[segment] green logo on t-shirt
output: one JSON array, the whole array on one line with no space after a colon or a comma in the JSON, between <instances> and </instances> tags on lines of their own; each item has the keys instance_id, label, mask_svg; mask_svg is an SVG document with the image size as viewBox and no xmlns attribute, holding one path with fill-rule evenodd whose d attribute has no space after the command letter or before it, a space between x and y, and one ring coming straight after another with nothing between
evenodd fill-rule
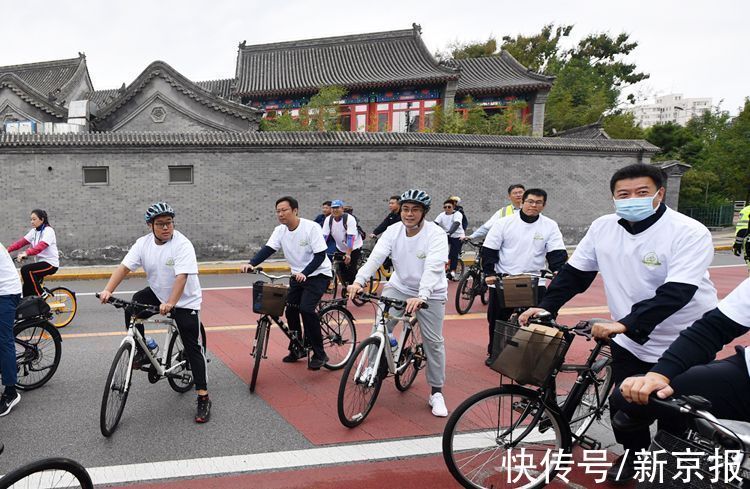
<instances>
[{"instance_id":1,"label":"green logo on t-shirt","mask_svg":"<svg viewBox=\"0 0 750 489\"><path fill-rule=\"evenodd\" d=\"M427 255L426 252L422 251L418 251L416 254L416 257L421 260L423 260L425 259Z\"/></svg>"},{"instance_id":2,"label":"green logo on t-shirt","mask_svg":"<svg viewBox=\"0 0 750 489\"><path fill-rule=\"evenodd\" d=\"M538 232L536 232L533 237L534 240L544 240L544 239L543 235Z\"/></svg>"},{"instance_id":3,"label":"green logo on t-shirt","mask_svg":"<svg viewBox=\"0 0 750 489\"><path fill-rule=\"evenodd\" d=\"M300 247L304 247L309 245L309 241L308 240L303 238L299 241L299 245Z\"/></svg>"},{"instance_id":4,"label":"green logo on t-shirt","mask_svg":"<svg viewBox=\"0 0 750 489\"><path fill-rule=\"evenodd\" d=\"M166 262L165 265L171 267L173 267L175 263L173 258L170 257Z\"/></svg>"},{"instance_id":5,"label":"green logo on t-shirt","mask_svg":"<svg viewBox=\"0 0 750 489\"><path fill-rule=\"evenodd\" d=\"M659 260L658 255L654 252L649 252L643 257L642 262L646 267L651 268L658 266L661 266L661 262Z\"/></svg>"}]
</instances>

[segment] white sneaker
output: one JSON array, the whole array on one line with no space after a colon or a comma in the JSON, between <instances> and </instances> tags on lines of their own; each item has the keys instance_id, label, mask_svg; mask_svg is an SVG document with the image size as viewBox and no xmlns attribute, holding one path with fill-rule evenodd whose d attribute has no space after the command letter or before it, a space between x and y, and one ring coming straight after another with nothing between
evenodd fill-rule
<instances>
[{"instance_id":1,"label":"white sneaker","mask_svg":"<svg viewBox=\"0 0 750 489\"><path fill-rule=\"evenodd\" d=\"M448 411L442 393L439 392L431 395L428 402L432 409L432 414L437 417L448 417Z\"/></svg>"}]
</instances>

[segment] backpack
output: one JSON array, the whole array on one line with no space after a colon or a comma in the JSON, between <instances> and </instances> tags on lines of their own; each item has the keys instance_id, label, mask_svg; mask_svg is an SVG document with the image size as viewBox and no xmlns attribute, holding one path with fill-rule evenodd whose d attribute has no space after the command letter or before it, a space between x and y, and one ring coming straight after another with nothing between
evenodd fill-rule
<instances>
[{"instance_id":1,"label":"backpack","mask_svg":"<svg viewBox=\"0 0 750 489\"><path fill-rule=\"evenodd\" d=\"M461 213L462 215L462 222L461 224L465 232L468 228L469 222L464 210L462 206L455 205L455 210Z\"/></svg>"},{"instance_id":2,"label":"backpack","mask_svg":"<svg viewBox=\"0 0 750 489\"><path fill-rule=\"evenodd\" d=\"M359 220L355 217L357 216L353 216L357 221L357 231L363 241L365 240L367 235L360 225ZM348 215L350 214L346 212L344 212L342 218L342 223L345 230L347 229ZM330 220L331 218L331 223L330 225L332 229L332 227L333 218L331 215Z\"/></svg>"}]
</instances>

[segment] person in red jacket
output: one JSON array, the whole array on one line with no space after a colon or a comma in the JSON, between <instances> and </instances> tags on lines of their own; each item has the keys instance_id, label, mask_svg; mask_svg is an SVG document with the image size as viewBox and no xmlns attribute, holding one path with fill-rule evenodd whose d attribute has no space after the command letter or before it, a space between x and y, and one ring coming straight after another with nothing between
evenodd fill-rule
<instances>
[{"instance_id":1,"label":"person in red jacket","mask_svg":"<svg viewBox=\"0 0 750 489\"><path fill-rule=\"evenodd\" d=\"M21 273L23 284L23 297L38 295L42 295L43 290L41 285L44 277L56 273L59 266L59 256L54 229L50 226L47 212L40 209L34 209L31 213L30 221L33 228L26 235L8 247L8 252L16 251L28 246L28 248L17 255L16 259L19 263L33 256L33 262L22 266Z\"/></svg>"}]
</instances>

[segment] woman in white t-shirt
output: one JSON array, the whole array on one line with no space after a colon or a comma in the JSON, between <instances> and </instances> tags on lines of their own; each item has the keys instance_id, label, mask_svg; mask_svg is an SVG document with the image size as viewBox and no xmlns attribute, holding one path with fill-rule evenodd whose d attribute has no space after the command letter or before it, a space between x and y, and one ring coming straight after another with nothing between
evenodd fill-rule
<instances>
[{"instance_id":1,"label":"woman in white t-shirt","mask_svg":"<svg viewBox=\"0 0 750 489\"><path fill-rule=\"evenodd\" d=\"M42 282L44 277L56 273L59 266L59 254L56 241L56 235L54 229L50 226L47 212L40 209L34 209L31 213L30 220L33 228L23 237L8 247L8 252L12 252L28 246L26 250L17 255L16 259L19 263L31 256L35 257L35 261L22 266L21 271L23 282L23 297L38 295L42 295Z\"/></svg>"},{"instance_id":2,"label":"woman in white t-shirt","mask_svg":"<svg viewBox=\"0 0 750 489\"><path fill-rule=\"evenodd\" d=\"M456 201L449 199L444 202L443 207L444 211L437 216L434 221L437 224L448 234L449 250L449 259L448 274L449 278L456 280L455 271L457 267L458 260L462 245L462 239L465 235L462 223L463 217L462 213L456 210Z\"/></svg>"}]
</instances>

